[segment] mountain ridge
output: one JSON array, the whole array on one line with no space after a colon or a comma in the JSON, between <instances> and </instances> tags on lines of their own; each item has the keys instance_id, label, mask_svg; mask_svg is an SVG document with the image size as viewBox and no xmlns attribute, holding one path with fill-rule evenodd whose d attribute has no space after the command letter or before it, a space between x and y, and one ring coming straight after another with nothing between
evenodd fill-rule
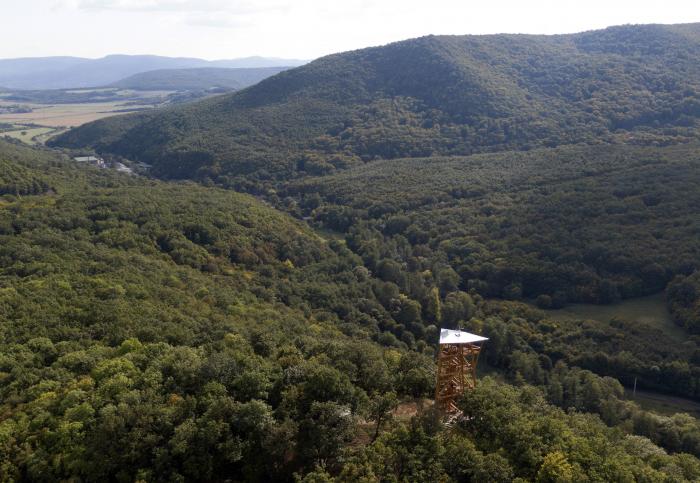
<instances>
[{"instance_id":1,"label":"mountain ridge","mask_svg":"<svg viewBox=\"0 0 700 483\"><path fill-rule=\"evenodd\" d=\"M160 69L138 73L110 84L109 87L139 90L205 90L214 88L241 89L254 84L265 78L291 68L285 66L275 67L226 68L222 67L203 67L179 69Z\"/></svg>"},{"instance_id":2,"label":"mountain ridge","mask_svg":"<svg viewBox=\"0 0 700 483\"><path fill-rule=\"evenodd\" d=\"M97 149L152 163L155 175L174 178L229 177L263 178L318 174L377 159L439 155L466 155L478 152L528 149L568 144L612 142L665 144L695 139L700 110L700 26L693 24L677 26L653 25L612 27L606 30L554 36L510 35L470 36L430 36L327 56L295 69L288 70L240 92L173 109L99 121L64 134L54 141L55 146Z\"/></svg>"},{"instance_id":3,"label":"mountain ridge","mask_svg":"<svg viewBox=\"0 0 700 483\"><path fill-rule=\"evenodd\" d=\"M225 59L210 61L196 58L178 57L168 57L152 55L134 55L115 54L95 59L72 57L51 57L0 59L0 84L9 89L46 89L100 87L138 73L165 68L219 67L224 68L256 68L300 65L306 62L301 60L257 57L249 57L238 59Z\"/></svg>"}]
</instances>

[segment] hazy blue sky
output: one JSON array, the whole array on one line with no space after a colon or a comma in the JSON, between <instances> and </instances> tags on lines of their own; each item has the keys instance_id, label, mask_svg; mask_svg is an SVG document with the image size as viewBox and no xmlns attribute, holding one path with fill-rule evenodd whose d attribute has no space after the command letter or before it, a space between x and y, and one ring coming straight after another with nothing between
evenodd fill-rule
<instances>
[{"instance_id":1,"label":"hazy blue sky","mask_svg":"<svg viewBox=\"0 0 700 483\"><path fill-rule=\"evenodd\" d=\"M626 23L676 23L700 21L700 3L693 0L635 1L621 0L536 1L518 0L250 0L0 0L0 58L31 56L62 55L97 57L112 53L146 53L175 56L192 56L212 59L260 55L309 59L330 53L380 44L427 34L538 33L567 33Z\"/></svg>"}]
</instances>

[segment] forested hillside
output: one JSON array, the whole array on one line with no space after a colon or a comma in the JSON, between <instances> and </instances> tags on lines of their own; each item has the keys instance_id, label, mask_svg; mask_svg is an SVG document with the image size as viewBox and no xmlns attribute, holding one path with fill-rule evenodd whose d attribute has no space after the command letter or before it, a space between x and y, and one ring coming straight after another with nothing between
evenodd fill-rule
<instances>
[{"instance_id":1,"label":"forested hillside","mask_svg":"<svg viewBox=\"0 0 700 483\"><path fill-rule=\"evenodd\" d=\"M175 109L98 121L60 136L53 144L68 147L91 147L153 164L156 175L171 178L213 178L226 183L244 174L247 181L302 174L321 174L370 160L457 154L581 143L669 144L695 138L700 107L700 26L693 24L676 26L627 26L580 34L553 36L502 35L488 36L430 36L389 45L328 56L278 75L242 92Z\"/></svg>"},{"instance_id":2,"label":"forested hillside","mask_svg":"<svg viewBox=\"0 0 700 483\"><path fill-rule=\"evenodd\" d=\"M389 279L402 284L408 273L417 272L443 259L457 272L460 286L488 297L537 299L543 308L559 307L568 302L608 303L661 291L675 274L689 275L700 263L700 218L696 215L700 200L700 149L696 143L663 148L616 146L566 147L463 157L402 159L364 165L335 174L290 183L278 196L278 204L289 205L288 195L296 201L293 209L325 227L346 233L352 246L374 273L383 274L386 263L396 266Z\"/></svg>"},{"instance_id":3,"label":"forested hillside","mask_svg":"<svg viewBox=\"0 0 700 483\"><path fill-rule=\"evenodd\" d=\"M700 427L694 417L654 415L623 399L621 383L569 365L585 365L590 344L622 356L592 370L639 376L650 386L689 395L696 388L697 368L680 362L695 354L693 345L677 347L658 332L651 341L641 328L554 322L526 306L494 303L461 290L445 263L437 263L411 279L411 289L373 277L360 258L338 241L326 241L300 223L249 196L188 183L162 183L76 166L58 154L0 142L0 158L21 178L43 180L51 189L0 197L0 472L5 480L202 480L291 481L294 472L309 481L393 478L412 481L472 479L507 482L516 477L545 479L561 474L573 481L647 480L693 481L699 477ZM488 379L462 403L466 414L480 414L461 423L459 431L445 431L427 402L417 416L389 422L399 401L431 395L434 382L433 357L438 325L453 326L459 322L490 337L483 360L503 373L498 380Z\"/></svg>"},{"instance_id":4,"label":"forested hillside","mask_svg":"<svg viewBox=\"0 0 700 483\"><path fill-rule=\"evenodd\" d=\"M297 222L247 196L189 185L164 185L95 170L83 171L50 154L0 142L0 157L18 171L50 181L55 192L22 197L7 195L0 200L0 403L0 474L5 478L56 480L73 476L91 480L184 477L205 480L226 475L253 479L278 477L339 449L331 444L315 453L313 443L302 452L294 452L296 439L317 438L313 418L334 418L347 425L373 392L392 389L422 393L429 389L432 360L399 347L387 353L370 341L374 322L355 308L360 297L380 320L384 311L373 299L369 282L353 274L358 261L346 250L331 247ZM416 371L413 381L399 382L398 366Z\"/></svg>"},{"instance_id":5,"label":"forested hillside","mask_svg":"<svg viewBox=\"0 0 700 483\"><path fill-rule=\"evenodd\" d=\"M556 36L518 35L427 37L330 56L281 74L244 91L179 108L100 121L66 133L54 141L59 146L88 147L154 163L153 174L166 178L190 178L267 196L280 207L301 216L311 216L327 228L349 233L369 269L376 270L376 255L363 247L376 232L419 249L423 258L445 257L460 276L460 287L491 297L538 299L541 307L556 307L571 301L602 303L658 292L676 275L688 275L698 267L697 222L697 146L699 25L613 27L602 31ZM477 151L499 151L491 155L459 157ZM407 254L391 257L398 263L409 263Z\"/></svg>"}]
</instances>

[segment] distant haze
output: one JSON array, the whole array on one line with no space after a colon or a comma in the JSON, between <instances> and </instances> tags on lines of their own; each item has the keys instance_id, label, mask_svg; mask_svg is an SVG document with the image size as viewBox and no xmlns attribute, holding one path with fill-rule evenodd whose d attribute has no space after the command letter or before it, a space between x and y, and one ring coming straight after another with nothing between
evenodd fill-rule
<instances>
[{"instance_id":1,"label":"distant haze","mask_svg":"<svg viewBox=\"0 0 700 483\"><path fill-rule=\"evenodd\" d=\"M0 86L15 89L51 89L106 86L133 75L160 69L177 69L210 67L233 68L289 67L301 65L306 62L300 60L253 57L238 59L210 61L194 58L175 58L155 56L139 56L113 55L98 59L91 59L71 57L25 58L0 60Z\"/></svg>"}]
</instances>

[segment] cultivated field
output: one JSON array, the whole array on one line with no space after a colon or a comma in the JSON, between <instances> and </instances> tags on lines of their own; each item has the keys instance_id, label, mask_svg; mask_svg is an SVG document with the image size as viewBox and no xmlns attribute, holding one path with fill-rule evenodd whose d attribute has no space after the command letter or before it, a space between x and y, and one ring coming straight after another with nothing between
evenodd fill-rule
<instances>
[{"instance_id":1,"label":"cultivated field","mask_svg":"<svg viewBox=\"0 0 700 483\"><path fill-rule=\"evenodd\" d=\"M129 108L122 102L110 102L104 103L59 104L53 105L29 104L21 104L32 108L33 112L25 113L12 113L0 114L0 122L20 124L34 124L49 127L73 127L102 118L123 113L117 112ZM18 104L15 102L0 101L0 105L7 105Z\"/></svg>"},{"instance_id":2,"label":"cultivated field","mask_svg":"<svg viewBox=\"0 0 700 483\"><path fill-rule=\"evenodd\" d=\"M51 137L67 129L103 118L149 108L163 104L170 91L137 91L109 88L96 88L59 91L24 91L0 93L0 136L9 136L31 144L41 144ZM13 110L4 108L29 108L30 112L2 112ZM78 96L74 99L70 98L71 95Z\"/></svg>"}]
</instances>

